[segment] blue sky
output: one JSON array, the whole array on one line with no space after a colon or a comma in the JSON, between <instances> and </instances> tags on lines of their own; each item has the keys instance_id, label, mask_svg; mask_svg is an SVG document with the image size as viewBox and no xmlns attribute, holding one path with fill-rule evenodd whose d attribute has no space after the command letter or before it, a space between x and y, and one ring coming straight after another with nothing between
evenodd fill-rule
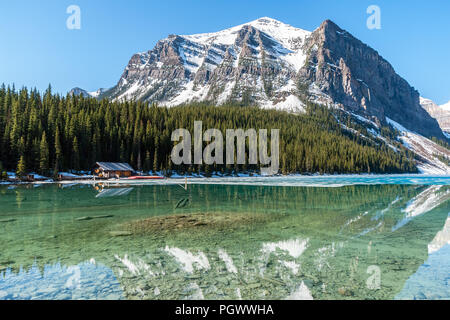
<instances>
[{"instance_id":1,"label":"blue sky","mask_svg":"<svg viewBox=\"0 0 450 320\"><path fill-rule=\"evenodd\" d=\"M102 87L111 87L117 82L132 54L153 48L156 42L170 34L187 34L216 31L267 16L306 30L315 30L324 19L330 19L375 49L392 64L398 73L425 96L440 104L450 101L450 64L449 60L450 46L450 0L419 1L343 0L279 0L275 1L195 0L190 1L118 0L17 0L0 2L0 83L45 89L50 82L55 91L64 93L76 86L92 91ZM366 27L367 7L374 4L381 8L381 30L370 30ZM66 29L67 7L74 4L81 8L81 30Z\"/></svg>"}]
</instances>

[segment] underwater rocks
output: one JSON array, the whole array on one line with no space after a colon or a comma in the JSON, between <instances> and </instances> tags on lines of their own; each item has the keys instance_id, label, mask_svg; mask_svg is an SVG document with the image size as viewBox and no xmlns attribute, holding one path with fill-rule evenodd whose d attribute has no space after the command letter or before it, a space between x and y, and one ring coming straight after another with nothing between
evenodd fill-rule
<instances>
[{"instance_id":1,"label":"underwater rocks","mask_svg":"<svg viewBox=\"0 0 450 320\"><path fill-rule=\"evenodd\" d=\"M349 297L354 295L354 294L350 289L342 287L341 286L338 290L338 293L342 296L344 296Z\"/></svg>"},{"instance_id":2,"label":"underwater rocks","mask_svg":"<svg viewBox=\"0 0 450 320\"><path fill-rule=\"evenodd\" d=\"M12 261L0 261L0 272L7 270L12 265L16 262L14 261L10 260Z\"/></svg>"},{"instance_id":3,"label":"underwater rocks","mask_svg":"<svg viewBox=\"0 0 450 320\"><path fill-rule=\"evenodd\" d=\"M112 215L100 215L98 216L89 216L81 217L74 219L77 221L86 221L90 220L99 219L111 218L114 216Z\"/></svg>"},{"instance_id":4,"label":"underwater rocks","mask_svg":"<svg viewBox=\"0 0 450 320\"><path fill-rule=\"evenodd\" d=\"M120 237L131 236L132 234L131 232L125 231L112 231L108 233L110 234L110 235L114 237Z\"/></svg>"},{"instance_id":5,"label":"underwater rocks","mask_svg":"<svg viewBox=\"0 0 450 320\"><path fill-rule=\"evenodd\" d=\"M160 216L128 222L120 225L119 227L122 232L130 232L133 234L144 234L148 233L157 234L175 230L188 230L193 228L198 229L227 229L240 227L246 225L266 222L275 219L277 215L259 215L243 213L222 213L210 214L196 213L198 214L180 215Z\"/></svg>"},{"instance_id":6,"label":"underwater rocks","mask_svg":"<svg viewBox=\"0 0 450 320\"><path fill-rule=\"evenodd\" d=\"M190 198L184 198L180 200L179 200L177 204L176 205L175 209L183 208L187 206L188 205L190 200L188 199Z\"/></svg>"}]
</instances>

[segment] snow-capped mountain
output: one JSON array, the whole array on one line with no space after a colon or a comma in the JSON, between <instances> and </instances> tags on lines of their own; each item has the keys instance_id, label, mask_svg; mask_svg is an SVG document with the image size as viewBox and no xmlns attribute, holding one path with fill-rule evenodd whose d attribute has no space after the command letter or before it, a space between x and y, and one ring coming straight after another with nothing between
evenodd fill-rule
<instances>
[{"instance_id":1,"label":"snow-capped mountain","mask_svg":"<svg viewBox=\"0 0 450 320\"><path fill-rule=\"evenodd\" d=\"M447 103L440 106L441 108L447 111L450 111L450 101L448 102Z\"/></svg>"},{"instance_id":2,"label":"snow-capped mountain","mask_svg":"<svg viewBox=\"0 0 450 320\"><path fill-rule=\"evenodd\" d=\"M439 106L431 100L420 97L420 102L422 106L431 116L437 120L441 128L446 136L450 138L450 101L446 104Z\"/></svg>"},{"instance_id":3,"label":"snow-capped mountain","mask_svg":"<svg viewBox=\"0 0 450 320\"><path fill-rule=\"evenodd\" d=\"M69 95L73 95L77 96L82 95L84 97L89 97L91 96L90 93L85 90L78 87L74 87L76 88L71 89L69 93Z\"/></svg>"},{"instance_id":4,"label":"snow-capped mountain","mask_svg":"<svg viewBox=\"0 0 450 320\"><path fill-rule=\"evenodd\" d=\"M78 87L77 87L70 90L69 95L73 95L72 94L76 96L82 95L84 97L92 97L97 98L101 95L102 95L105 90L105 89L102 88L97 90L98 91L90 92L89 92L85 90Z\"/></svg>"},{"instance_id":5,"label":"snow-capped mountain","mask_svg":"<svg viewBox=\"0 0 450 320\"><path fill-rule=\"evenodd\" d=\"M294 110L302 110L302 104L295 93L296 89L295 77L299 70L305 63L306 53L303 48L306 38L312 33L293 27L270 18L262 18L252 22L214 33L190 35L172 35L158 42L153 50L133 55L117 85L108 92L107 96L114 99L137 99L158 102L163 105L171 106L194 101L209 101L220 104L230 101L244 101L256 103L262 106Z\"/></svg>"},{"instance_id":6,"label":"snow-capped mountain","mask_svg":"<svg viewBox=\"0 0 450 320\"><path fill-rule=\"evenodd\" d=\"M418 92L394 71L393 67L375 51L329 20L324 21L319 28L312 32L300 29L270 18L264 17L248 23L217 32L191 35L171 35L159 41L153 49L133 56L126 67L117 85L109 89L90 95L99 98L144 100L170 106L197 101L205 101L217 104L229 102L240 102L244 104L256 104L266 108L276 108L291 111L302 111L305 101L309 100L343 109L376 122L386 124L386 116L410 130L426 136L444 138L437 122L420 105Z\"/></svg>"},{"instance_id":7,"label":"snow-capped mountain","mask_svg":"<svg viewBox=\"0 0 450 320\"><path fill-rule=\"evenodd\" d=\"M399 141L407 148L416 154L417 166L420 172L425 174L450 175L450 166L447 164L450 159L450 150L413 131L407 129L400 124L389 118L387 118L387 123L400 132L398 137ZM446 162L442 160L446 158Z\"/></svg>"},{"instance_id":8,"label":"snow-capped mountain","mask_svg":"<svg viewBox=\"0 0 450 320\"><path fill-rule=\"evenodd\" d=\"M424 173L450 174L450 168L443 159L450 159L450 151L427 138L434 137L446 139L439 125L445 130L450 128L450 119L440 117L450 111L450 106L438 107L430 101L419 97L419 93L397 74L391 65L374 50L329 20L324 21L317 29L312 32L293 27L276 20L266 17L218 32L190 35L171 35L157 42L156 46L151 50L133 55L116 86L92 93L77 88L78 92L101 99L106 98L117 100L133 99L154 102L168 106L204 101L219 105L229 102L240 102L245 105L256 104L265 108L273 108L302 113L305 101L311 101L344 110L353 117L366 123L373 138L380 138L390 145L380 134L382 125L390 125L400 131L399 141L418 155L418 168Z\"/></svg>"}]
</instances>

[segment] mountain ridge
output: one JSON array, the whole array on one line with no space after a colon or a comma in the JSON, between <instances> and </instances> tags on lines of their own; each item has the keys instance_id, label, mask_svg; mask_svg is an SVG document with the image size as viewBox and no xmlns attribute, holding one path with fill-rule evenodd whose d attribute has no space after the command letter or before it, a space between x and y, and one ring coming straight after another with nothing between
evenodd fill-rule
<instances>
[{"instance_id":1,"label":"mountain ridge","mask_svg":"<svg viewBox=\"0 0 450 320\"><path fill-rule=\"evenodd\" d=\"M439 125L447 137L450 136L450 102L446 104L442 105L438 105L430 99L425 98L421 97L420 102L422 106L430 115L430 116L434 118L438 121Z\"/></svg>"},{"instance_id":2,"label":"mountain ridge","mask_svg":"<svg viewBox=\"0 0 450 320\"><path fill-rule=\"evenodd\" d=\"M131 99L153 102L168 106L204 101L219 104L237 102L244 105L255 104L261 107L280 109L292 112L302 112L306 100L337 107L364 117L379 124L387 124L386 117L396 121L408 129L429 137L445 138L436 120L427 113L420 104L419 93L397 74L392 66L374 50L330 20L326 20L313 32L293 27L271 18L264 17L256 20L217 32L188 35L171 35L157 42L153 49L133 55L116 86L101 92L96 97L116 100Z\"/></svg>"}]
</instances>

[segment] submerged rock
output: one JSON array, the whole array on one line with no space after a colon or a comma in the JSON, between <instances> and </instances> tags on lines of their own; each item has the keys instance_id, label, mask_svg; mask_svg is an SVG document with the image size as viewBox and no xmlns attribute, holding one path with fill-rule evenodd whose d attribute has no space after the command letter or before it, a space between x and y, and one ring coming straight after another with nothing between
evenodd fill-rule
<instances>
[{"instance_id":1,"label":"submerged rock","mask_svg":"<svg viewBox=\"0 0 450 320\"><path fill-rule=\"evenodd\" d=\"M118 237L131 236L132 234L131 232L127 231L111 231L109 234L114 237Z\"/></svg>"},{"instance_id":2,"label":"submerged rock","mask_svg":"<svg viewBox=\"0 0 450 320\"><path fill-rule=\"evenodd\" d=\"M80 217L75 219L77 221L83 221L92 220L92 217Z\"/></svg>"},{"instance_id":3,"label":"submerged rock","mask_svg":"<svg viewBox=\"0 0 450 320\"><path fill-rule=\"evenodd\" d=\"M74 219L77 221L86 221L90 220L97 219L112 218L114 216L112 215L100 215L98 216L87 216L81 217Z\"/></svg>"},{"instance_id":4,"label":"submerged rock","mask_svg":"<svg viewBox=\"0 0 450 320\"><path fill-rule=\"evenodd\" d=\"M178 203L177 203L175 208L177 209L182 208L187 206L189 202L189 198L184 198L180 200L179 199Z\"/></svg>"},{"instance_id":5,"label":"submerged rock","mask_svg":"<svg viewBox=\"0 0 450 320\"><path fill-rule=\"evenodd\" d=\"M342 296L344 296L349 297L354 295L354 294L351 290L347 288L342 287L338 289L338 293Z\"/></svg>"},{"instance_id":6,"label":"submerged rock","mask_svg":"<svg viewBox=\"0 0 450 320\"><path fill-rule=\"evenodd\" d=\"M2 271L6 270L12 265L16 262L14 261L0 261L0 271Z\"/></svg>"},{"instance_id":7,"label":"submerged rock","mask_svg":"<svg viewBox=\"0 0 450 320\"><path fill-rule=\"evenodd\" d=\"M219 231L224 229L229 230L235 228L239 228L243 226L266 222L278 218L277 214L269 215L259 215L244 213L225 213L208 214L199 213L188 215L180 215L160 216L139 220L129 222L119 225L118 229L121 229L132 233L133 234L149 234L156 235L174 230L187 230L191 228L195 228L198 230L213 230Z\"/></svg>"}]
</instances>

